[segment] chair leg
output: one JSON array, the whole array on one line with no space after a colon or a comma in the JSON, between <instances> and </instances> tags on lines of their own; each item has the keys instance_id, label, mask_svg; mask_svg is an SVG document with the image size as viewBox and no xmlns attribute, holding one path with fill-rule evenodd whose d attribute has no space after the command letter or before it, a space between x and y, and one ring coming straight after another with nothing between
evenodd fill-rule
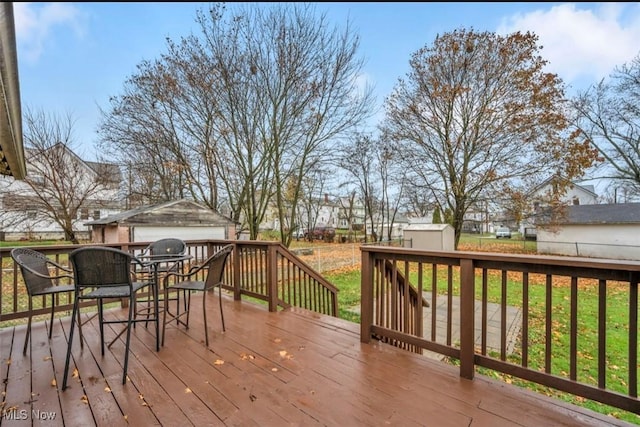
<instances>
[{"instance_id":1,"label":"chair leg","mask_svg":"<svg viewBox=\"0 0 640 427\"><path fill-rule=\"evenodd\" d=\"M80 309L78 309L77 316L78 334L79 332L80 346L82 350L84 347L84 342L83 338L82 327L81 314Z\"/></svg>"},{"instance_id":2,"label":"chair leg","mask_svg":"<svg viewBox=\"0 0 640 427\"><path fill-rule=\"evenodd\" d=\"M190 303L192 291L188 290L189 291L186 291L185 299L186 303L185 308L186 318L186 322L185 326L188 330L189 326L190 310Z\"/></svg>"},{"instance_id":3,"label":"chair leg","mask_svg":"<svg viewBox=\"0 0 640 427\"><path fill-rule=\"evenodd\" d=\"M208 335L207 317L206 312L206 291L202 294L203 308L204 325L205 333L205 341L207 348L209 344Z\"/></svg>"},{"instance_id":4,"label":"chair leg","mask_svg":"<svg viewBox=\"0 0 640 427\"><path fill-rule=\"evenodd\" d=\"M103 313L103 307L102 300L101 298L97 300L99 301L98 306L99 325L101 344L101 353L103 357L105 353L104 342L105 342L104 338L104 334Z\"/></svg>"},{"instance_id":5,"label":"chair leg","mask_svg":"<svg viewBox=\"0 0 640 427\"><path fill-rule=\"evenodd\" d=\"M123 376L122 383L123 385L126 384L128 366L130 342L131 334L131 330L132 322L135 310L134 298L130 296L129 312L127 326L127 332L125 350L125 355Z\"/></svg>"},{"instance_id":6,"label":"chair leg","mask_svg":"<svg viewBox=\"0 0 640 427\"><path fill-rule=\"evenodd\" d=\"M223 332L226 331L225 326L224 315L223 311L222 298L222 290L221 286L217 286L219 287L219 300L220 312L221 316L222 328Z\"/></svg>"},{"instance_id":7,"label":"chair leg","mask_svg":"<svg viewBox=\"0 0 640 427\"><path fill-rule=\"evenodd\" d=\"M30 337L31 327L32 321L32 317L31 312L32 314L31 302L29 305L29 314L26 332L25 340L23 350L23 355L26 355L28 345Z\"/></svg>"},{"instance_id":8,"label":"chair leg","mask_svg":"<svg viewBox=\"0 0 640 427\"><path fill-rule=\"evenodd\" d=\"M53 326L54 320L55 298L55 294L51 294L51 307L50 324L49 333L48 337L50 341L52 337Z\"/></svg>"},{"instance_id":9,"label":"chair leg","mask_svg":"<svg viewBox=\"0 0 640 427\"><path fill-rule=\"evenodd\" d=\"M63 381L62 390L64 391L67 387L67 380L71 354L74 328L78 314L79 308L79 300L77 294L74 301L73 313L71 319L71 323L68 341L68 346L67 351L64 371L63 376Z\"/></svg>"},{"instance_id":10,"label":"chair leg","mask_svg":"<svg viewBox=\"0 0 640 427\"><path fill-rule=\"evenodd\" d=\"M162 336L162 340L161 345L164 346L164 342L165 334L167 319L167 314L169 310L168 304L169 296L168 297L169 290L166 286L163 290L163 296L164 294L163 303L163 315Z\"/></svg>"}]
</instances>

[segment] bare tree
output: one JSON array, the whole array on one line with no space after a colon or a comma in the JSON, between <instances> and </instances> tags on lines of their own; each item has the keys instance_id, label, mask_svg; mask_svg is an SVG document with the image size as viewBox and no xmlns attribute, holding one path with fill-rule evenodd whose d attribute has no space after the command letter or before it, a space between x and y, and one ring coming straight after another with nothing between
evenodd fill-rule
<instances>
[{"instance_id":1,"label":"bare tree","mask_svg":"<svg viewBox=\"0 0 640 427\"><path fill-rule=\"evenodd\" d=\"M542 71L547 62L539 56L536 36L530 33L501 36L492 33L461 29L437 37L432 46L426 46L413 54L410 61L411 69L406 80L400 79L386 103L384 130L389 138L401 144L406 166L434 196L445 212L451 212L457 248L465 214L468 208L490 194L507 193L532 187L536 179L555 174L571 179L580 175L593 162L594 154L588 144L576 142L569 132L563 84L557 76Z\"/></svg>"},{"instance_id":2,"label":"bare tree","mask_svg":"<svg viewBox=\"0 0 640 427\"><path fill-rule=\"evenodd\" d=\"M630 63L616 68L608 81L603 80L577 96L573 103L577 113L576 125L580 132L598 149L603 161L599 168L602 174L600 178L611 180L614 187L624 188L626 194L640 194L640 54Z\"/></svg>"},{"instance_id":3,"label":"bare tree","mask_svg":"<svg viewBox=\"0 0 640 427\"><path fill-rule=\"evenodd\" d=\"M130 88L125 95L113 99L113 106L101 132L111 143L111 150L119 149L126 160L149 156L155 164L147 172L162 178L152 182L163 182L168 175L163 165L172 161L179 170L175 173L176 185L167 187L173 190L184 189L197 200L208 199L212 208L219 208L222 200L229 206L233 219L241 221L252 239L256 238L267 208L272 202L277 207L283 244L290 242L304 178L310 168L331 160L331 149L336 140L369 115L372 98L370 88L360 90L358 83L363 61L357 57L358 39L348 26L342 31L330 28L324 14L316 14L314 5L288 4L268 5L254 4L237 6L236 12L229 12L224 5L218 4L197 12L196 19L202 33L189 35L178 42L168 41L168 52L156 61L143 63L138 74L129 80ZM163 197L176 194L166 191Z\"/></svg>"},{"instance_id":4,"label":"bare tree","mask_svg":"<svg viewBox=\"0 0 640 427\"><path fill-rule=\"evenodd\" d=\"M81 210L96 209L112 203L120 182L119 170L109 165L83 161L74 151L73 130L74 120L70 114L63 116L27 109L24 114L24 139L28 173L23 183L15 186L12 204L4 203L5 213L20 210L23 214L27 209L35 214L34 222L52 222L59 225L64 232L66 240L78 244L77 227L81 220Z\"/></svg>"}]
</instances>

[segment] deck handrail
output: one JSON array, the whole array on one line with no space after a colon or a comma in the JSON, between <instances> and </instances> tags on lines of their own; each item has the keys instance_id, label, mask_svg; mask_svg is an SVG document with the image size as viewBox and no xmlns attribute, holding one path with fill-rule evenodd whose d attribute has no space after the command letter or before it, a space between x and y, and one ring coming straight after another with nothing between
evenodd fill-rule
<instances>
[{"instance_id":1,"label":"deck handrail","mask_svg":"<svg viewBox=\"0 0 640 427\"><path fill-rule=\"evenodd\" d=\"M392 342L410 344L459 360L461 377L472 379L477 366L486 368L638 414L640 410L637 386L638 362L638 280L640 276L640 262L569 257L434 251L367 246L361 248L362 260L361 341L366 343L376 337L383 337ZM447 297L446 338L437 339L435 333L437 312L432 310L429 319L433 328L430 338L405 332L402 324L387 321L397 317L396 306L385 303L393 294L397 283L381 274L379 264L390 262L416 285L420 292L431 292L434 305L437 293ZM626 355L612 354L606 340L615 334L606 327L615 321L607 318L608 288L625 293L626 319L615 319L616 334L625 333ZM500 348L494 352L487 349L487 305L490 291L497 295L500 308ZM522 315L520 340L517 352L508 355L507 320L508 302L519 305ZM593 331L585 331L586 326L579 322L580 316L593 316L585 309L586 286L594 286L597 324ZM579 355L587 353L584 342L595 336L596 355L594 363ZM530 292L541 290L544 296L541 307L530 306ZM451 318L453 297L460 300L459 320ZM544 355L540 366L533 366L531 355L534 349ZM562 360L560 340L568 340L566 360ZM452 335L454 319L460 326L459 342ZM476 325L475 312L476 305L482 306L482 317ZM561 291L567 300L555 301L553 296ZM543 327L534 322L535 310L541 310L541 320L535 318ZM614 356L624 360L610 367ZM587 368L597 371L591 380ZM480 329L479 343L475 330ZM625 372L624 378L619 378L620 372Z\"/></svg>"}]
</instances>

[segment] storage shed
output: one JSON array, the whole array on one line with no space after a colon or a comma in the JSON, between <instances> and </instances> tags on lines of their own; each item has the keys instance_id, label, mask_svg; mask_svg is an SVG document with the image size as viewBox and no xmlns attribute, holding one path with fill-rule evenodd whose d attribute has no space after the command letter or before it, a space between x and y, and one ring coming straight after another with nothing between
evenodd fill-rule
<instances>
[{"instance_id":1,"label":"storage shed","mask_svg":"<svg viewBox=\"0 0 640 427\"><path fill-rule=\"evenodd\" d=\"M452 226L448 224L409 224L403 231L403 238L405 247L424 250L435 250L454 251L455 232Z\"/></svg>"},{"instance_id":2,"label":"storage shed","mask_svg":"<svg viewBox=\"0 0 640 427\"><path fill-rule=\"evenodd\" d=\"M163 238L176 237L185 240L224 239L236 239L236 223L230 219L217 213L205 206L192 200L181 199L154 205L144 206L85 223L85 225L91 226L91 238L93 243L150 242Z\"/></svg>"}]
</instances>

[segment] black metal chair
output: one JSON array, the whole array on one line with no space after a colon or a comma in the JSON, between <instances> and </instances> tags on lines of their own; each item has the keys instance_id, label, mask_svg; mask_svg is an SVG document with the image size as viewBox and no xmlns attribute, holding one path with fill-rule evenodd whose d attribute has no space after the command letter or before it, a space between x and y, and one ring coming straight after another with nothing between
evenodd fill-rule
<instances>
[{"instance_id":1,"label":"black metal chair","mask_svg":"<svg viewBox=\"0 0 640 427\"><path fill-rule=\"evenodd\" d=\"M173 255L186 253L187 247L186 243L182 240L178 238L163 238L150 243L138 257L140 258L164 255ZM158 267L158 272L177 271L180 266L176 263L162 265ZM147 273L149 272L147 268Z\"/></svg>"},{"instance_id":2,"label":"black metal chair","mask_svg":"<svg viewBox=\"0 0 640 427\"><path fill-rule=\"evenodd\" d=\"M187 246L185 242L178 238L163 238L150 243L137 257L142 260L149 259L155 256L172 255L180 255L185 254L187 250ZM148 264L136 269L136 280L154 280L156 274L164 274L171 271L183 271L183 262L173 262L171 263L165 263L152 267ZM151 299L148 298L143 300L137 299L137 304L146 303L146 307L136 311L134 315L137 319L138 315L148 316L151 309Z\"/></svg>"},{"instance_id":3,"label":"black metal chair","mask_svg":"<svg viewBox=\"0 0 640 427\"><path fill-rule=\"evenodd\" d=\"M68 373L72 348L75 320L81 300L97 300L101 347L101 352L104 356L105 341L104 336L104 325L115 323L126 324L125 328L110 342L109 347L126 331L125 353L122 384L126 383L131 333L131 326L137 321L134 317L136 293L144 288L155 286L152 281L137 282L133 280L132 265L141 265L141 261L129 253L118 249L107 247L88 246L76 249L68 255L73 268L75 285L75 297L72 320L70 328L62 389L66 390ZM117 299L128 298L129 307L127 320L105 320L103 304L104 300ZM156 347L159 348L159 321L157 300L156 298L155 311L156 335ZM157 289L152 291L157 295Z\"/></svg>"},{"instance_id":4,"label":"black metal chair","mask_svg":"<svg viewBox=\"0 0 640 427\"><path fill-rule=\"evenodd\" d=\"M31 331L33 311L33 298L40 296L46 297L47 295L51 295L51 308L49 332L49 340L52 336L55 309L58 296L63 293L73 292L75 288L73 284L63 285L57 284L60 279L73 281L72 269L61 265L51 260L45 255L29 248L24 248L14 248L11 252L11 256L19 267L28 293L28 321L25 341L23 349L23 355L26 354ZM50 267L56 268L56 274L52 275L50 271ZM79 327L81 337L81 328Z\"/></svg>"},{"instance_id":5,"label":"black metal chair","mask_svg":"<svg viewBox=\"0 0 640 427\"><path fill-rule=\"evenodd\" d=\"M192 267L188 273L170 272L165 275L163 288L164 292L164 308L162 338L162 345L164 345L164 339L166 324L176 320L176 325L181 324L188 328L189 324L190 300L193 291L206 291L215 289L215 287L219 287L219 301L222 326L222 330L225 331L225 327L222 300L222 288L224 269L229 256L234 251L234 245L230 244L221 248L211 256L201 265ZM205 344L209 346L206 306L206 300L205 295L202 296L205 336ZM175 314L171 312L169 307L170 295L173 290L178 292ZM187 291L185 296L186 300L185 309L181 314L179 296L181 291ZM206 275L203 280L198 280L204 273ZM175 283L168 283L173 279L175 279ZM186 320L180 320L184 316ZM170 317L169 321L166 317Z\"/></svg>"}]
</instances>

